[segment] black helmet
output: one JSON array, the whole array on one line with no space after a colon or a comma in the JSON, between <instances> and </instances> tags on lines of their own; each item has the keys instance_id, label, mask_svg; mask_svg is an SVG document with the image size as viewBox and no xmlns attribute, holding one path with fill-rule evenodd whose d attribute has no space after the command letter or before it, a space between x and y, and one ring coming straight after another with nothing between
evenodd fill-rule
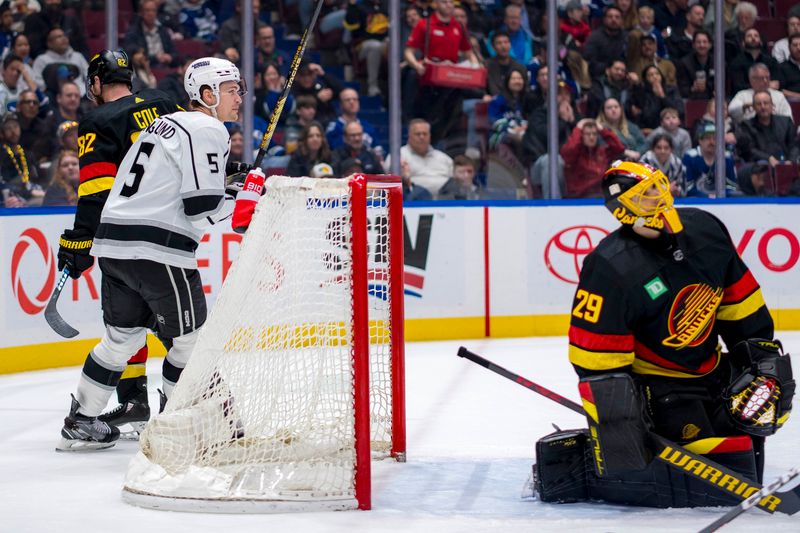
<instances>
[{"instance_id":1,"label":"black helmet","mask_svg":"<svg viewBox=\"0 0 800 533\"><path fill-rule=\"evenodd\" d=\"M90 88L95 77L99 77L101 85L113 83L121 83L126 84L129 88L132 87L132 82L133 72L126 53L121 49L116 51L104 50L92 57L89 65L87 77L87 94L91 94Z\"/></svg>"}]
</instances>

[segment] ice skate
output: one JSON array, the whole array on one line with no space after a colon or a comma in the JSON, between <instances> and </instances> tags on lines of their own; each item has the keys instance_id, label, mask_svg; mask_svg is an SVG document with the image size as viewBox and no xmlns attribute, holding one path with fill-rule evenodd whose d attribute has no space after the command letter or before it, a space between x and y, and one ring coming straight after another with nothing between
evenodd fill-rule
<instances>
[{"instance_id":1,"label":"ice skate","mask_svg":"<svg viewBox=\"0 0 800 533\"><path fill-rule=\"evenodd\" d=\"M100 421L105 422L118 428L120 432L120 439L125 440L138 440L140 435L149 419L150 415L150 410L146 387L146 377L137 378L137 392L112 410L101 414L98 418Z\"/></svg>"},{"instance_id":2,"label":"ice skate","mask_svg":"<svg viewBox=\"0 0 800 533\"><path fill-rule=\"evenodd\" d=\"M113 447L120 434L119 430L96 417L90 417L78 413L80 405L73 395L69 414L64 421L64 426L61 431L61 439L56 447L56 451L93 451Z\"/></svg>"}]
</instances>

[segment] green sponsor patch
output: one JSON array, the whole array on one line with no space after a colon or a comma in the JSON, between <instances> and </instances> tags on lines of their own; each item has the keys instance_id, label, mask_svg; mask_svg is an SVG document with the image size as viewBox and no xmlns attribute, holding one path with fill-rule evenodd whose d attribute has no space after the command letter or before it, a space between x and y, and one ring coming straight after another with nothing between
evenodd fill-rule
<instances>
[{"instance_id":1,"label":"green sponsor patch","mask_svg":"<svg viewBox=\"0 0 800 533\"><path fill-rule=\"evenodd\" d=\"M656 275L656 277L643 286L652 300L655 300L662 295L668 291L667 287L660 277Z\"/></svg>"}]
</instances>

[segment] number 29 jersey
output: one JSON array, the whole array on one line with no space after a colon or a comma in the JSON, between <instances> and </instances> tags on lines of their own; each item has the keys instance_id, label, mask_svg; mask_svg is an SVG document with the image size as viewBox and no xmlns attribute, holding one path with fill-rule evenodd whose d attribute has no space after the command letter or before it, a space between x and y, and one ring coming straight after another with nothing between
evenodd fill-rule
<instances>
[{"instance_id":1,"label":"number 29 jersey","mask_svg":"<svg viewBox=\"0 0 800 533\"><path fill-rule=\"evenodd\" d=\"M569 334L569 357L579 374L620 371L680 378L698 378L711 373L721 363L720 336L728 347L748 338L773 338L773 324L759 285L738 254L724 225L710 213L694 208L682 208L678 210L685 230L675 236L663 235L656 240L639 237L629 228L623 227L605 238L595 250L585 258L573 304Z\"/></svg>"},{"instance_id":2,"label":"number 29 jersey","mask_svg":"<svg viewBox=\"0 0 800 533\"><path fill-rule=\"evenodd\" d=\"M158 118L143 130L122 161L102 213L92 249L93 256L120 259L145 259L182 268L196 269L195 251L206 228L229 217L232 212L234 199L225 194L225 167L230 148L229 135L223 124L209 115L198 111L175 113Z\"/></svg>"}]
</instances>

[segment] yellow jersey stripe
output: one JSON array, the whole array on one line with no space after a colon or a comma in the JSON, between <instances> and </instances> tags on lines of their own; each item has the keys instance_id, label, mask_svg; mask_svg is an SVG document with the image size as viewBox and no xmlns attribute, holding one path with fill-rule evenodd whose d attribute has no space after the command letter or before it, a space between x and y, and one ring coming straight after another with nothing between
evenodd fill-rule
<instances>
[{"instance_id":1,"label":"yellow jersey stripe","mask_svg":"<svg viewBox=\"0 0 800 533\"><path fill-rule=\"evenodd\" d=\"M588 370L604 370L618 368L630 365L634 359L634 352L597 352L584 350L573 345L569 345L569 359L572 364L579 366Z\"/></svg>"},{"instance_id":2,"label":"yellow jersey stripe","mask_svg":"<svg viewBox=\"0 0 800 533\"><path fill-rule=\"evenodd\" d=\"M146 369L144 363L137 364L129 364L125 369L122 374L120 379L129 379L141 377L146 375Z\"/></svg>"},{"instance_id":3,"label":"yellow jersey stripe","mask_svg":"<svg viewBox=\"0 0 800 533\"><path fill-rule=\"evenodd\" d=\"M736 304L724 305L720 306L716 314L718 320L735 321L740 320L749 316L758 311L761 307L766 306L761 289L759 288L744 300Z\"/></svg>"},{"instance_id":4,"label":"yellow jersey stripe","mask_svg":"<svg viewBox=\"0 0 800 533\"><path fill-rule=\"evenodd\" d=\"M114 177L103 177L89 180L79 185L78 192L78 196L86 196L109 190L112 188L114 181Z\"/></svg>"},{"instance_id":5,"label":"yellow jersey stripe","mask_svg":"<svg viewBox=\"0 0 800 533\"><path fill-rule=\"evenodd\" d=\"M638 358L633 361L633 372L638 374L655 375L683 378L698 378L709 374L719 365L719 361L723 358L718 357L715 365L707 374L694 374L682 372L677 370L669 369L656 365Z\"/></svg>"}]
</instances>

